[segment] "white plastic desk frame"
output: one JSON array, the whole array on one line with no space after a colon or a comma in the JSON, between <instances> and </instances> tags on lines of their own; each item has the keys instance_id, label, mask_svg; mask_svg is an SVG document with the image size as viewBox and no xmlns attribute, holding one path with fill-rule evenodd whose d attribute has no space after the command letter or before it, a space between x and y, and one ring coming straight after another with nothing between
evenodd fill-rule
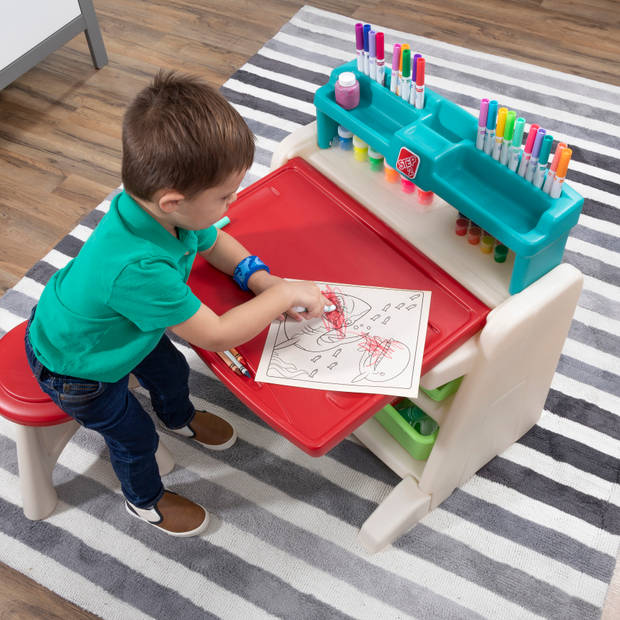
<instances>
[{"instance_id":1,"label":"white plastic desk frame","mask_svg":"<svg viewBox=\"0 0 620 620\"><path fill-rule=\"evenodd\" d=\"M290 135L279 146L272 159L273 170L295 156L302 157L386 222L491 307L485 328L422 377L421 385L431 390L465 374L457 393L438 404L422 394L415 402L441 425L438 439L427 461L415 461L372 417L354 432L356 437L403 479L367 519L360 531L360 541L371 552L378 551L407 531L491 459L502 452L532 427L539 419L582 288L582 274L570 265L562 264L516 295L510 296L508 290L511 268L495 263L493 259L454 234L455 210L438 199L430 209L421 210L414 197L387 183L382 174L371 172L369 166L355 161L352 154L335 148L320 150L317 146L314 123Z\"/></svg>"}]
</instances>

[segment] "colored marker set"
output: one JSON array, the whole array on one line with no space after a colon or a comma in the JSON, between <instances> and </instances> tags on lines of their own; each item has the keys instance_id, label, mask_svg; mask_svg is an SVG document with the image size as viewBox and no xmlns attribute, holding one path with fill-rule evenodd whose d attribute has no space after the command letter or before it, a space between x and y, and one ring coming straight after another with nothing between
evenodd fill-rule
<instances>
[{"instance_id":1,"label":"colored marker set","mask_svg":"<svg viewBox=\"0 0 620 620\"><path fill-rule=\"evenodd\" d=\"M339 125L337 130L338 138L331 143L343 150L352 150L355 160L359 162L368 162L371 171L378 172L383 171L387 182L392 183L397 183L400 181L402 191L406 193L411 194L417 191L417 199L419 204L426 206L431 205L435 194L431 191L425 191L418 187L412 182L401 175L399 171L390 166L385 160L382 154L374 150L365 142L341 125Z\"/></svg>"},{"instance_id":2,"label":"colored marker set","mask_svg":"<svg viewBox=\"0 0 620 620\"><path fill-rule=\"evenodd\" d=\"M496 239L461 212L459 212L455 224L455 233L457 236L466 237L469 244L473 246L478 245L482 253L490 255L493 254L495 262L500 263L504 263L508 255L509 248Z\"/></svg>"},{"instance_id":3,"label":"colored marker set","mask_svg":"<svg viewBox=\"0 0 620 620\"><path fill-rule=\"evenodd\" d=\"M476 148L484 152L555 199L559 198L562 193L562 187L573 151L564 143L558 144L549 168L548 163L554 138L537 124L532 124L523 149L522 144L525 125L525 118L516 118L516 112L505 107L498 108L498 102L484 97L481 101L476 139Z\"/></svg>"},{"instance_id":4,"label":"colored marker set","mask_svg":"<svg viewBox=\"0 0 620 620\"><path fill-rule=\"evenodd\" d=\"M384 84L394 93L418 109L424 109L425 89L425 60L420 53L411 56L410 46L406 44L394 44L392 59L392 69L390 77L390 84ZM355 27L356 37L356 49L357 69L383 86L385 77L384 33L374 31L370 24L357 23Z\"/></svg>"}]
</instances>

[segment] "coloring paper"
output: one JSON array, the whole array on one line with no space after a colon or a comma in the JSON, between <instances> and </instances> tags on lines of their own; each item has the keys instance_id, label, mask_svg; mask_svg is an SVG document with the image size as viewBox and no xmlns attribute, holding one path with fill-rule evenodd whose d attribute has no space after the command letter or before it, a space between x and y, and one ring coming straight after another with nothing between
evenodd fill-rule
<instances>
[{"instance_id":1,"label":"coloring paper","mask_svg":"<svg viewBox=\"0 0 620 620\"><path fill-rule=\"evenodd\" d=\"M328 390L417 397L428 320L431 292L354 285L317 283L336 310L314 319L298 322L289 317L271 324L256 376L256 381L260 382Z\"/></svg>"}]
</instances>

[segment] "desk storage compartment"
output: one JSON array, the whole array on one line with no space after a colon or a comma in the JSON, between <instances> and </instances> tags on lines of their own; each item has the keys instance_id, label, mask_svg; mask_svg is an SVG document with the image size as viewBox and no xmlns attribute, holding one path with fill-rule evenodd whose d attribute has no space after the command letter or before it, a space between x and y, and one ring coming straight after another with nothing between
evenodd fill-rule
<instances>
[{"instance_id":1,"label":"desk storage compartment","mask_svg":"<svg viewBox=\"0 0 620 620\"><path fill-rule=\"evenodd\" d=\"M440 402L455 393L458 389L463 379L463 375L441 386L434 389L427 389L420 387L420 390L425 393L428 397L437 402Z\"/></svg>"},{"instance_id":2,"label":"desk storage compartment","mask_svg":"<svg viewBox=\"0 0 620 620\"><path fill-rule=\"evenodd\" d=\"M415 405L406 399L402 399L396 406L387 405L375 415L375 418L415 460L426 460L429 456L438 435L439 429L436 423L420 409ZM421 434L430 428L435 428L430 434ZM413 426L406 418L414 421Z\"/></svg>"}]
</instances>

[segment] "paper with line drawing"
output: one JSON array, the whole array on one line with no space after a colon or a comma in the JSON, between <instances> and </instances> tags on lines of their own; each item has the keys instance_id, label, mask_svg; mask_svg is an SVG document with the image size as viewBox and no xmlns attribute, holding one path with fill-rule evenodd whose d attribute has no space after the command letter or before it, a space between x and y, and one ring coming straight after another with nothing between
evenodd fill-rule
<instances>
[{"instance_id":1,"label":"paper with line drawing","mask_svg":"<svg viewBox=\"0 0 620 620\"><path fill-rule=\"evenodd\" d=\"M431 297L430 291L418 291L367 286L323 283L317 282L320 288L336 309L316 319L298 322L288 317L283 321L276 321L271 324L256 376L256 381L317 389L417 397Z\"/></svg>"}]
</instances>

